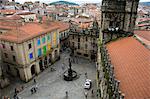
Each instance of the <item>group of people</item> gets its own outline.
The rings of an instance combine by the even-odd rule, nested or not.
[[[77,56],[72,56],[71,61],[72,62],[78,64],[78,60]]]
[[[31,94],[32,94],[36,93],[38,88],[35,86],[36,87],[32,87],[31,90]]]
[[[94,90],[92,88],[91,92],[91,96],[94,97]],[[86,99],[87,99],[88,95],[88,92],[85,92],[84,94]],[[66,98],[68,98],[68,91],[66,91],[65,94],[66,94]]]
[[[18,94],[18,93],[24,89],[24,86],[20,86],[19,88],[15,88],[15,92],[13,98],[15,99],[19,99]]]
[[[36,93],[38,88],[37,83],[35,78],[34,81],[35,86],[31,88],[31,94],[32,94]]]

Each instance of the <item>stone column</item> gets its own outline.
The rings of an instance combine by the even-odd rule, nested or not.
[[[36,65],[35,67],[36,71],[36,74],[40,73],[40,69],[39,62],[38,60],[35,65]]]

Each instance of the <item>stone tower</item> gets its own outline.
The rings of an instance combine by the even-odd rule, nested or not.
[[[116,28],[117,26],[120,30],[132,32],[134,28],[137,12],[137,9],[139,1],[140,0],[103,0],[102,3],[102,8],[101,6],[102,14],[101,29],[103,30],[107,29],[111,27],[112,28]]]

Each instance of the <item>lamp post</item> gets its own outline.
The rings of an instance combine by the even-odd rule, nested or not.
[[[115,32],[117,34],[119,30],[119,27],[109,27],[108,30],[110,32],[111,36],[110,40],[112,40],[112,37]],[[117,37],[118,37],[118,36],[117,35]]]

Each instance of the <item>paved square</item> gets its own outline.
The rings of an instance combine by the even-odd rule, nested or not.
[[[77,63],[72,63],[72,69],[76,71],[78,73],[79,77],[79,78],[73,81],[64,81],[63,79],[63,75],[62,75],[64,71],[62,67],[63,66],[62,63],[66,64],[65,65],[65,69],[69,68],[68,67],[68,63],[69,53],[65,52],[61,54],[61,59],[51,66],[52,67],[56,68],[56,71],[51,72],[50,68],[47,69],[39,74],[36,78],[38,89],[36,93],[32,94],[31,95],[31,91],[30,91],[33,86],[35,86],[33,80],[28,83],[24,84],[25,88],[25,89],[18,94],[18,96],[24,99],[66,99],[66,93],[64,92],[68,91],[68,99],[86,99],[84,94],[86,92],[88,92],[88,97],[87,99],[96,99],[96,85],[95,81],[96,77],[96,70],[95,63],[89,61],[79,57],[75,58],[75,62],[79,62]],[[84,87],[85,77],[85,73],[87,73],[88,78],[92,80],[92,88],[94,91],[94,97],[91,96],[91,90],[85,90]],[[13,93],[12,91],[11,96]],[[9,95],[8,92],[7,95]]]

